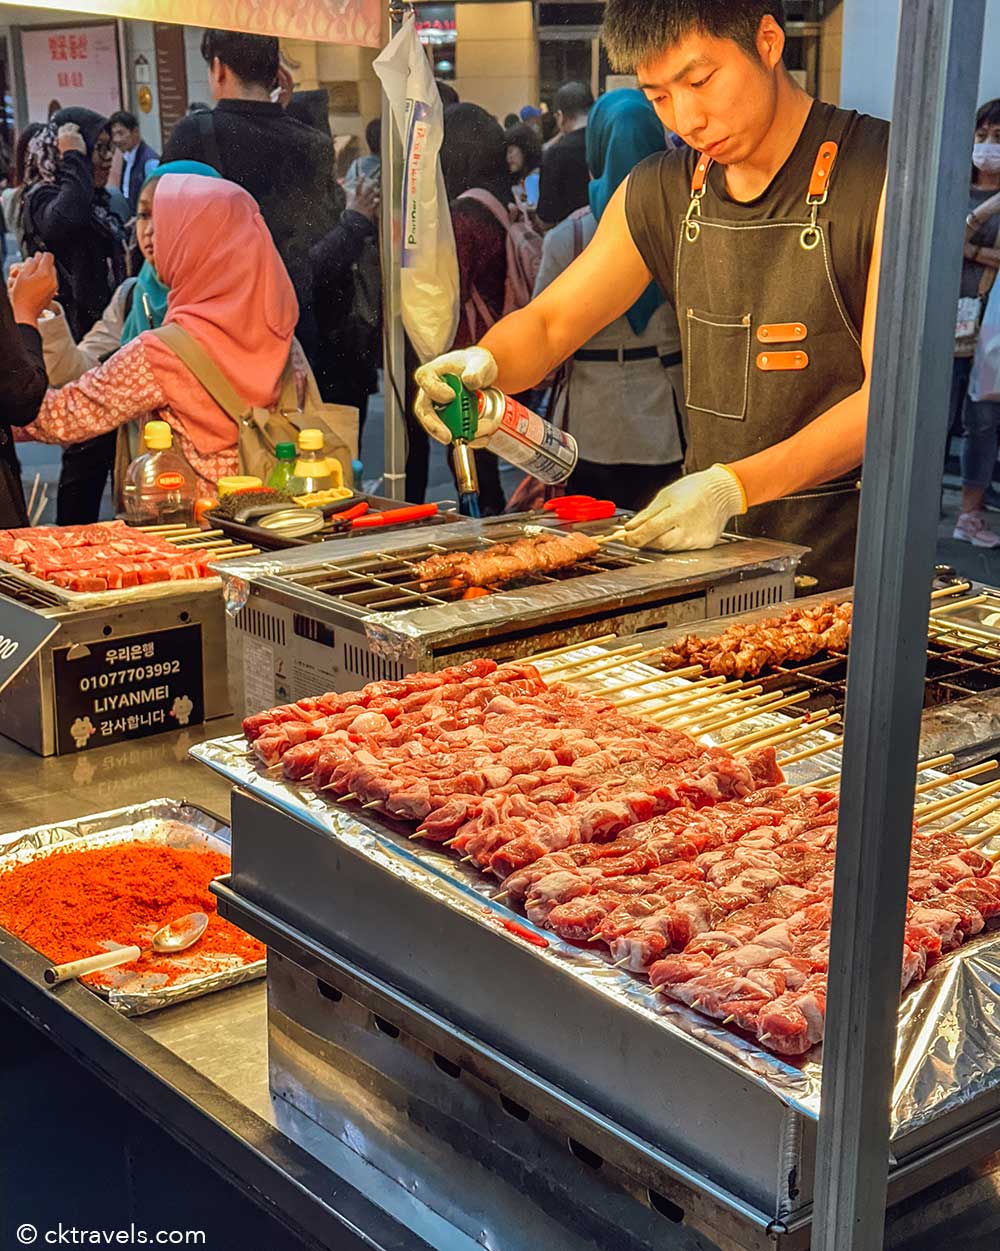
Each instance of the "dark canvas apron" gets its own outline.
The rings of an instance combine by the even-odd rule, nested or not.
[[[835,176],[830,177],[842,133],[829,134],[819,150],[810,183],[802,189],[802,212],[793,217],[735,221],[713,218],[704,210],[710,161],[700,158],[696,164],[690,204],[679,228],[675,266],[675,290],[684,351],[685,388],[689,420],[688,472],[742,459],[786,439],[863,384],[864,372],[859,340],[841,298],[831,261],[828,204],[836,206]],[[860,474],[859,469],[844,479],[757,507],[730,523],[736,533],[770,537],[812,548],[799,570],[816,577],[822,590],[852,582]]]

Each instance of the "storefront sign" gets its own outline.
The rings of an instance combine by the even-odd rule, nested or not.
[[[76,0],[72,10],[83,14],[220,28],[324,42],[373,47],[381,47],[381,20],[383,7],[378,0]],[[25,0],[26,7],[45,10],[55,6],[47,0]]]
[[[84,106],[106,116],[121,108],[118,56],[115,27],[109,24],[46,28],[25,28],[21,34],[22,50],[29,117],[35,120],[46,120],[55,107]]]
[[[59,623],[4,597],[0,602],[0,692],[6,687],[59,629]]]
[[[189,102],[183,27],[158,22],[154,27],[154,42],[159,100],[159,112],[162,146],[165,147],[177,122],[186,115]]]
[[[201,625],[193,624],[147,634],[75,645],[53,651],[58,754],[68,753],[202,723],[204,716]]]

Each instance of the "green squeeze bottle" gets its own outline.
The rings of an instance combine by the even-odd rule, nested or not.
[[[292,442],[280,442],[275,446],[276,465],[269,476],[266,485],[271,488],[283,491],[287,489],[288,482],[293,477],[296,457],[296,445]]]

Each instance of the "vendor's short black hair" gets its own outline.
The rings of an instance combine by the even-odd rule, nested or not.
[[[756,38],[762,18],[769,15],[784,29],[784,12],[782,0],[606,0],[602,35],[613,70],[620,73],[634,73],[637,66],[659,54],[695,29],[715,37],[733,40],[751,55],[756,55]]]
[[[587,84],[577,81],[571,81],[560,86],[555,95],[553,102],[553,111],[562,113],[569,118],[574,118],[587,114],[594,103],[594,98],[590,88]]]
[[[279,40],[275,37],[258,35],[218,29],[206,29],[202,37],[201,52],[203,59],[209,66],[216,57],[236,75],[242,82],[271,89],[276,85],[279,66]]]
[[[138,118],[130,112],[124,110],[120,110],[111,114],[109,121],[109,127],[118,124],[123,126],[130,131],[137,130],[139,126]]]

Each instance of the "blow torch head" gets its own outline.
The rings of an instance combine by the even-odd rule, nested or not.
[[[445,405],[435,405],[441,419],[451,433],[453,440],[469,442],[476,437],[478,426],[478,401],[475,393],[467,389],[460,379],[456,375],[446,374],[442,377],[454,393],[454,398]]]

